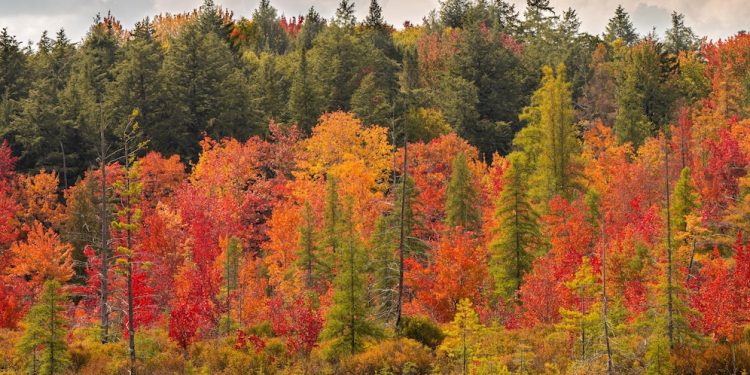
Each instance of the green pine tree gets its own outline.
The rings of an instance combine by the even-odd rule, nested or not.
[[[198,143],[203,132],[214,138],[231,137],[243,139],[252,134],[257,134],[266,124],[258,117],[247,94],[249,90],[247,81],[239,69],[235,68],[229,47],[213,32],[202,32],[199,26],[191,24],[174,40],[165,58],[162,70],[162,81],[164,85],[164,94],[168,99],[167,103],[170,113],[159,126],[165,143],[155,142],[155,147],[168,154],[175,153],[186,156],[190,160],[194,160],[199,150]]]
[[[310,134],[319,117],[321,112],[320,91],[310,75],[310,69],[308,65],[306,49],[301,49],[300,54],[300,60],[291,85],[288,106],[288,112],[292,121],[297,123],[301,130],[306,134]]]
[[[451,175],[446,188],[446,223],[449,228],[460,227],[472,231],[481,231],[481,211],[479,205],[479,195],[475,183],[473,175],[469,167],[466,155],[461,151],[453,160]]]
[[[322,335],[324,339],[331,340],[331,354],[337,357],[355,354],[361,352],[368,338],[380,337],[381,331],[370,318],[370,310],[367,299],[365,279],[366,255],[354,222],[350,198],[341,211],[337,227],[337,231],[341,241],[337,254],[338,261],[337,273],[334,280],[334,289],[333,304],[328,313],[325,326]]]
[[[520,287],[524,275],[530,270],[534,255],[534,247],[537,243],[540,235],[538,222],[539,218],[532,205],[527,193],[528,187],[527,177],[519,165],[518,154],[512,154],[508,157],[511,161],[510,167],[504,172],[503,178],[504,182],[502,191],[497,202],[495,214],[497,225],[493,233],[495,237],[490,246],[490,271],[494,279],[496,292],[506,300],[513,298]]]
[[[608,22],[604,36],[604,40],[610,43],[618,39],[622,40],[626,45],[631,45],[638,41],[638,36],[628,14],[621,5],[618,5],[615,11],[615,14]]]
[[[361,81],[360,85],[351,97],[351,110],[362,120],[365,125],[371,125],[390,126],[394,111],[393,98],[392,92],[389,92],[388,88],[380,86],[375,73],[370,73]]]
[[[318,243],[318,235],[315,229],[315,223],[316,219],[311,206],[309,202],[305,202],[302,214],[302,224],[300,228],[300,238],[297,268],[303,272],[303,279],[308,292],[313,293],[324,289],[327,282],[331,280],[332,270],[332,265],[330,262],[330,257],[326,255]]]
[[[22,355],[26,366],[26,371],[31,374],[60,374],[65,372],[71,364],[66,340],[67,328],[66,310],[64,304],[66,297],[62,292],[59,282],[53,280],[45,282],[42,294],[38,302],[28,313],[24,319],[24,332],[17,349],[18,353]]]

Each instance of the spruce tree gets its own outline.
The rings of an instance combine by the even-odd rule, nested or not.
[[[163,60],[162,48],[154,37],[154,28],[148,18],[136,24],[132,39],[123,46],[120,59],[114,68],[114,80],[107,90],[108,112],[113,119],[127,118],[134,109],[138,110],[138,123],[146,138],[153,142],[153,146],[157,151],[165,152],[164,145],[172,141],[164,138],[164,129],[158,126],[161,118],[168,115],[170,111],[165,105],[161,81],[159,73]]]
[[[466,230],[473,231],[481,231],[481,211],[479,205],[479,195],[475,183],[473,175],[471,171],[465,154],[461,152],[456,155],[453,161],[451,175],[446,188],[446,223],[449,228],[461,227]]]
[[[310,70],[307,60],[307,50],[302,48],[299,53],[300,60],[292,82],[289,95],[288,110],[289,116],[292,121],[296,123],[305,134],[311,134],[313,127],[316,123],[321,111],[320,106],[320,91],[310,75]]]
[[[318,12],[311,6],[308,11],[307,15],[305,16],[303,24],[297,36],[296,41],[298,49],[308,50],[313,47],[313,43],[318,34],[320,33],[324,26],[324,22]]]
[[[300,241],[299,245],[297,267],[303,275],[303,279],[307,292],[314,295],[324,289],[327,282],[331,280],[332,270],[331,257],[326,255],[318,242],[319,236],[315,228],[315,217],[311,206],[309,202],[305,202],[302,214],[302,221],[300,229]]]
[[[228,137],[245,138],[252,134],[259,133],[260,126],[265,126],[253,110],[248,95],[247,81],[240,71],[233,66],[233,58],[227,45],[213,32],[202,32],[200,27],[191,24],[173,41],[161,71],[165,94],[168,99],[167,105],[171,112],[160,125],[165,143],[155,142],[154,147],[167,154],[176,153],[186,156],[188,160],[193,160],[197,157],[199,141],[203,132],[214,138]]]
[[[699,40],[691,28],[684,25],[684,15],[673,11],[671,15],[671,26],[665,33],[665,43],[666,51],[674,55],[678,55],[680,52],[697,50],[700,46]]]
[[[463,26],[464,17],[471,6],[468,0],[446,0],[440,2],[440,17],[443,24],[448,27],[457,28]]]
[[[604,40],[610,43],[620,38],[625,44],[630,45],[634,44],[638,40],[638,36],[631,22],[630,17],[621,5],[618,5],[615,11],[615,14],[608,22],[604,36]]]
[[[360,85],[351,97],[351,110],[362,120],[365,125],[371,125],[390,126],[394,111],[393,96],[391,92],[386,88],[380,86],[375,73],[370,73],[361,81]]]
[[[503,189],[496,204],[495,219],[498,225],[493,231],[494,239],[490,246],[490,271],[495,283],[495,291],[503,298],[507,300],[514,298],[516,293],[520,288],[524,275],[531,269],[531,265],[534,258],[534,247],[538,242],[540,234],[538,222],[539,218],[532,205],[527,193],[529,187],[527,177],[519,164],[518,154],[511,154],[509,158],[512,162],[503,177]]]
[[[354,8],[355,4],[353,1],[345,0],[341,0],[336,11],[335,22],[339,27],[348,28],[352,28],[356,22],[356,18],[354,14]]]
[[[336,255],[338,259],[337,273],[334,280],[334,287],[333,304],[328,313],[325,327],[322,334],[323,338],[332,341],[331,348],[333,354],[338,356],[356,354],[362,350],[367,339],[380,336],[380,329],[371,321],[369,307],[366,294],[366,284],[365,271],[366,255],[355,226],[352,209],[352,200],[348,199],[342,210],[337,227],[337,232],[341,239],[339,250]]]
[[[371,0],[368,14],[365,19],[364,23],[366,27],[370,28],[379,29],[385,27],[385,22],[382,15],[382,9],[377,0]]]
[[[280,55],[285,53],[290,43],[289,37],[282,27],[276,9],[270,5],[270,0],[261,0],[257,8],[253,13],[252,18],[252,22],[258,26],[259,31],[256,43],[255,50],[258,54],[265,51]]]
[[[71,363],[66,341],[67,329],[66,309],[64,304],[66,297],[61,291],[61,287],[58,281],[51,280],[46,282],[39,300],[31,309],[24,319],[24,333],[18,345],[18,352],[23,355],[26,366],[26,371],[31,374],[62,374],[69,368]]]
[[[262,121],[266,122],[272,120],[279,121],[283,121],[286,113],[289,94],[289,86],[288,77],[279,69],[278,64],[279,58],[275,55],[263,53],[260,58],[260,63],[251,80],[254,93],[254,97],[258,103],[258,108],[263,117]]]

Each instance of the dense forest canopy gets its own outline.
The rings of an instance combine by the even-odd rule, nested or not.
[[[334,15],[320,15],[313,6],[297,17],[284,17],[266,0],[250,14],[240,16],[207,0],[196,10],[144,19],[128,31],[114,15],[96,16],[85,38],[76,44],[60,29],[26,48],[4,28],[0,33],[0,345],[0,374],[133,373],[575,374],[735,374],[750,371],[750,138],[750,36],[742,33],[714,43],[696,35],[677,11],[663,38],[637,31],[623,7],[616,7],[601,35],[583,33],[575,9],[553,9],[547,0],[529,0],[522,10],[503,0],[444,0],[418,24],[388,25],[376,0],[363,4],[342,0]],[[366,18],[357,20],[354,7],[369,6]]]

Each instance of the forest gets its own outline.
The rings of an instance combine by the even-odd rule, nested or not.
[[[547,0],[528,0],[523,10],[503,0],[444,0],[418,23],[387,24],[377,0],[362,4],[341,0],[334,15],[320,15],[313,6],[290,18],[264,0],[251,14],[239,15],[207,0],[197,10],[148,17],[126,30],[114,14],[96,15],[84,39],[72,42],[63,30],[42,33],[38,41],[27,45],[2,28],[0,40],[0,374],[747,374],[750,368],[750,36],[742,31],[719,41],[698,36],[676,11],[664,35],[638,32],[624,8],[618,5],[600,35],[583,32],[575,9],[553,9]],[[355,6],[369,6],[366,19],[355,18]]]

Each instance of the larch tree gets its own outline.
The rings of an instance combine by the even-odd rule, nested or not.
[[[67,333],[67,324],[65,303],[66,297],[61,291],[61,284],[55,280],[50,280],[45,283],[39,302],[32,308],[24,319],[25,329],[22,337],[18,345],[18,352],[24,355],[27,371],[32,374],[49,375],[65,373],[71,364],[70,356],[65,337]]]
[[[455,315],[446,332],[446,337],[438,350],[452,353],[454,357],[460,358],[460,362],[461,374],[469,374],[469,364],[476,354],[476,349],[477,341],[483,329],[483,327],[479,321],[479,317],[474,308],[470,299],[466,298],[460,300],[457,306]]]
[[[355,226],[351,205],[351,198],[342,209],[336,229],[341,239],[336,257],[339,259],[334,284],[333,304],[328,313],[325,327],[322,334],[324,339],[332,340],[331,348],[334,355],[352,355],[360,352],[364,347],[366,340],[380,335],[380,330],[370,318],[370,313],[366,293],[365,267],[366,257],[364,249]]]
[[[548,198],[559,194],[568,198],[576,191],[577,185],[577,154],[580,148],[575,120],[570,83],[566,79],[565,69],[564,65],[558,65],[556,72],[549,66],[544,67],[542,82],[532,97],[531,104],[522,111],[521,119],[528,122],[528,126],[518,133],[513,144],[526,154],[527,168],[534,170],[530,184],[539,186],[534,190],[540,190],[535,198]]]

